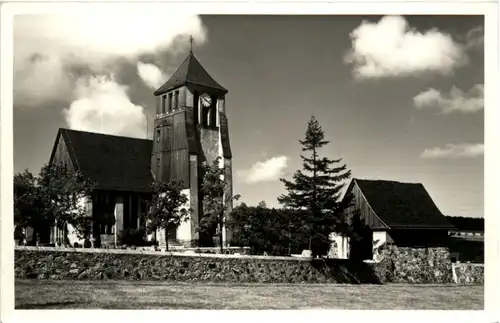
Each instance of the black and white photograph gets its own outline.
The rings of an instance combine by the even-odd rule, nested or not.
[[[10,68],[2,71],[2,91],[12,96],[10,112],[2,111],[2,165],[8,159],[5,143],[10,142],[12,168],[2,169],[2,251],[11,250],[2,260],[2,280],[10,280],[13,311],[38,310],[418,310],[484,311],[486,286],[498,282],[486,274],[486,264],[498,277],[495,222],[489,222],[498,210],[488,208],[487,178],[499,178],[484,163],[496,143],[488,137],[485,115],[492,109],[484,95],[496,92],[485,76],[498,80],[498,56],[487,63],[489,45],[498,54],[498,21],[482,9],[460,13],[394,13],[335,13],[335,3],[329,12],[244,12],[198,13],[195,6],[136,4],[90,5],[71,10],[17,12],[2,22],[2,42],[9,32],[10,47],[2,47],[3,61],[11,48]],[[497,38],[486,45],[489,33]]]

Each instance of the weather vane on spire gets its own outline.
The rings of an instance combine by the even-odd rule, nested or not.
[[[192,52],[193,46],[193,38],[191,34],[189,38],[190,48],[190,52]]]

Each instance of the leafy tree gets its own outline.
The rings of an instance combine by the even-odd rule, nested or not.
[[[136,229],[126,229],[122,231],[119,235],[118,239],[120,244],[123,245],[140,247],[145,246],[151,246],[155,245],[155,241],[147,241],[146,238],[147,232],[145,228],[140,228]]]
[[[345,164],[341,164],[341,159],[332,160],[326,157],[320,157],[319,150],[330,142],[325,139],[324,132],[314,116],[309,121],[304,140],[299,141],[302,146],[302,151],[310,154],[307,156],[300,154],[303,161],[303,170],[297,170],[294,174],[292,180],[280,179],[284,184],[288,194],[281,195],[278,199],[279,203],[292,210],[303,210],[303,223],[308,230],[310,248],[314,256],[324,254],[329,250],[329,235],[336,227],[340,221],[341,191],[344,186],[344,181],[350,178],[351,172],[347,169]]]
[[[26,171],[14,175],[14,223],[16,226],[25,227],[31,226],[35,227],[34,223],[39,217],[39,211],[37,207],[36,177],[32,173],[27,170]]]
[[[234,208],[226,225],[233,231],[233,243],[236,245],[250,247],[253,254],[261,254],[265,252],[271,255],[288,255],[299,252],[307,245],[308,241],[303,232],[303,226],[298,222],[293,220],[301,220],[301,216],[302,211],[268,208],[259,203],[257,207],[252,207],[242,204]]]
[[[200,220],[200,232],[206,232],[211,230],[209,229],[215,225],[217,229],[216,234],[219,238],[220,247],[221,253],[223,250],[223,231],[225,223],[225,216],[231,208],[232,201],[240,199],[240,195],[236,195],[232,196],[227,193],[229,186],[225,179],[225,169],[219,166],[221,157],[219,157],[210,165],[206,162],[203,163],[202,168],[202,179],[201,190],[203,205],[204,215]]]
[[[267,208],[267,205],[265,201],[262,201],[258,203],[257,207],[266,208]]]
[[[243,246],[250,247],[252,254],[261,254],[264,252],[271,253],[272,245],[278,241],[273,241],[274,221],[270,215],[270,210],[262,206],[252,207],[248,207],[245,203],[234,208],[229,219],[226,224],[233,232],[233,244]]]
[[[153,185],[154,194],[147,213],[145,214],[146,216],[147,229],[149,233],[159,229],[165,230],[165,240],[166,248],[168,251],[168,246],[169,232],[178,228],[181,223],[187,221],[191,212],[190,208],[186,207],[186,203],[188,202],[188,198],[183,192],[179,182],[168,181],[166,182],[155,182]]]
[[[79,172],[73,172],[60,165],[52,164],[45,164],[37,177],[27,170],[14,176],[14,220],[16,226],[25,227],[32,227],[34,230],[33,240],[35,241],[41,234],[48,233],[51,226],[55,225],[62,230],[68,223],[76,229],[79,236],[87,238],[89,234],[88,226],[86,206],[81,204],[81,199],[90,197],[93,187],[93,183],[89,180],[85,179]]]

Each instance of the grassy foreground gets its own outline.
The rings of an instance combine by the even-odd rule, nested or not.
[[[15,309],[188,309],[369,309],[373,310],[408,309],[467,310],[484,310],[484,286],[428,285],[368,285],[292,284],[288,285],[260,284],[195,283],[128,281],[62,281],[40,280],[15,280]]]

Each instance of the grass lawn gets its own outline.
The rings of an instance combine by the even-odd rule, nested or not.
[[[15,309],[73,309],[77,308],[88,309],[313,309],[370,309],[374,310],[391,309],[417,309],[482,310],[484,306],[484,286],[430,285],[378,285],[282,284],[278,285],[270,284],[187,283],[148,281],[62,281],[40,280],[15,280]]]

